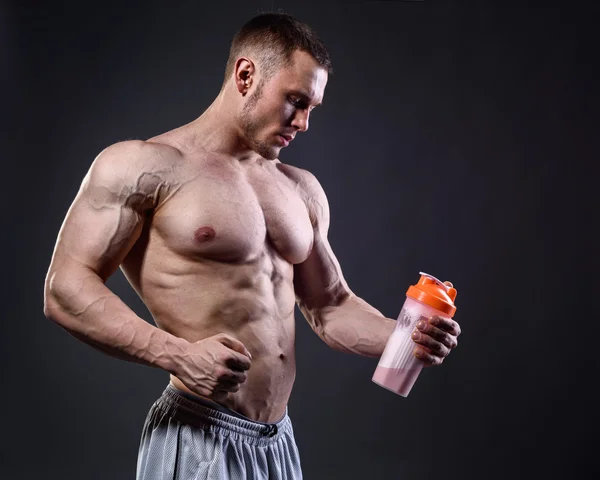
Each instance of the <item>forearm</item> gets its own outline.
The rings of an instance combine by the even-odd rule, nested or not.
[[[387,318],[377,310],[359,297],[351,295],[335,306],[321,308],[317,311],[310,312],[303,310],[313,328],[328,345],[339,351],[371,357],[377,357],[381,356],[388,340],[396,324],[395,320]]]
[[[81,269],[72,269],[70,276],[66,274],[50,276],[46,288],[44,310],[45,315],[82,341],[114,357],[163,369],[176,375],[178,360],[184,354],[186,341],[161,330],[141,319],[114,294],[107,288],[99,277],[90,271],[86,272]]]

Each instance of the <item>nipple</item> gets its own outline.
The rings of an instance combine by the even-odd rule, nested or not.
[[[216,234],[216,233],[213,228],[206,226],[204,226],[197,229],[194,234],[194,238],[199,242],[205,242],[210,240],[214,238]]]

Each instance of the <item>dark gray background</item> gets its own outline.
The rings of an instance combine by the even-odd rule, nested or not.
[[[257,12],[280,8],[313,26],[329,48],[336,69],[327,86],[323,107],[312,115],[310,130],[282,153],[281,160],[313,171],[328,193],[332,214],[330,240],[353,290],[389,317],[396,318],[408,285],[416,281],[421,270],[452,281],[458,290],[456,318],[464,328],[459,345],[443,366],[424,370],[408,399],[400,398],[370,382],[378,360],[337,353],[320,341],[297,312],[298,376],[289,406],[307,479],[428,479],[591,478],[596,464],[598,406],[589,395],[598,380],[598,283],[592,276],[598,265],[598,244],[591,234],[597,215],[598,128],[595,35],[599,10],[566,1],[554,7],[493,6],[487,1],[468,8],[453,2],[299,2],[291,1],[151,2],[88,5],[84,2],[14,2],[0,6],[0,50],[3,81],[3,243],[6,260],[0,329],[3,388],[0,478],[12,479],[133,479],[140,431],[148,409],[167,383],[166,373],[113,359],[78,342],[42,315],[43,284],[58,229],[91,161],[105,146],[124,139],[147,138],[195,119],[218,93],[231,38],[237,29]],[[152,319],[119,272],[108,283],[139,315]]]

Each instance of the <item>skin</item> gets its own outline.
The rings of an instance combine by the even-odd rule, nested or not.
[[[328,74],[307,53],[296,51],[291,65],[265,80],[250,55],[238,59],[234,72],[210,107],[193,122],[145,141],[125,141],[110,146],[95,158],[61,227],[45,283],[45,314],[79,339],[111,355],[168,371],[176,387],[218,402],[256,421],[275,422],[284,415],[295,378],[295,341],[294,308],[296,303],[317,335],[336,350],[374,357],[381,355],[395,323],[352,292],[345,281],[340,266],[328,242],[329,212],[327,198],[317,179],[307,171],[281,163],[277,158],[284,144],[279,134],[294,136],[308,129],[311,112],[322,101]],[[439,365],[456,345],[461,327],[453,320],[434,317],[414,330],[415,354],[428,365]],[[119,267],[151,312],[156,326],[142,320],[104,284]]]

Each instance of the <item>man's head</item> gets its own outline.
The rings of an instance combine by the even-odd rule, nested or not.
[[[330,57],[324,45],[309,27],[286,14],[262,14],[252,19],[241,28],[233,39],[226,68],[223,90],[234,96],[233,100],[236,106],[236,119],[242,139],[253,150],[268,159],[275,159],[286,142],[281,136],[293,138],[298,131],[305,131],[308,127],[309,114],[314,107],[321,103],[328,76],[332,71]]]

